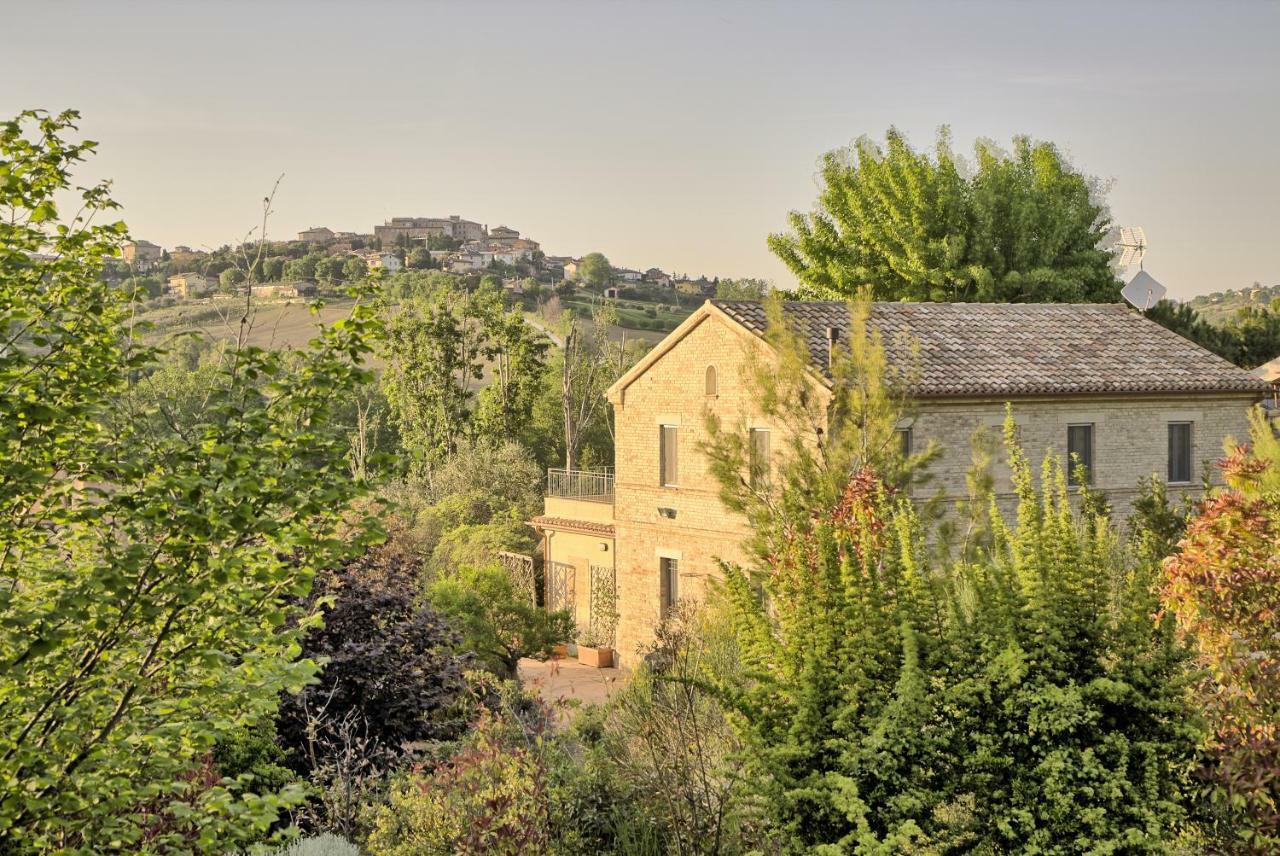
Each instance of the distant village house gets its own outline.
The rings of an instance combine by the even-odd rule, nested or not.
[[[308,296],[315,293],[316,287],[314,283],[303,281],[255,285],[251,287],[251,294],[253,298],[268,299],[273,298],[284,299]]]
[[[650,268],[644,274],[644,281],[665,288],[670,288],[673,282],[672,277],[657,268]]]
[[[389,252],[372,252],[361,255],[370,270],[384,270],[389,273],[396,273],[402,268],[402,264],[399,258],[396,254]]]
[[[121,249],[122,256],[125,262],[138,268],[146,269],[162,260],[164,251],[160,246],[145,240],[138,240],[125,243]]]
[[[170,276],[167,281],[168,291],[172,296],[182,299],[189,299],[207,294],[213,290],[215,283],[201,274],[193,272],[186,272]]]
[[[307,243],[316,244],[327,243],[335,238],[335,233],[327,227],[312,227],[298,233],[298,240]]]

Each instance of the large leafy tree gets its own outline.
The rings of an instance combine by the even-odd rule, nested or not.
[[[431,470],[456,450],[459,442],[467,436],[475,394],[483,377],[485,363],[496,351],[489,340],[488,329],[493,317],[501,311],[501,295],[487,288],[472,294],[456,291],[446,282],[435,287],[432,294],[404,303],[389,323],[386,350],[388,364],[381,381],[413,471],[429,476]]]
[[[153,368],[157,354],[132,340],[123,326],[128,297],[102,283],[99,273],[128,233],[122,223],[100,222],[114,207],[104,186],[74,190],[69,171],[93,151],[93,143],[69,141],[77,114],[31,111],[0,125],[0,499],[0,842],[17,852],[224,852],[263,833],[298,792],[253,794],[247,783],[212,775],[210,753],[218,742],[273,716],[282,690],[298,688],[317,672],[314,662],[299,659],[298,637],[309,622],[303,617],[290,629],[291,599],[306,594],[314,573],[343,549],[336,530],[349,499],[361,490],[341,465],[346,440],[329,426],[334,401],[367,375],[360,365],[375,323],[366,307],[320,333],[302,359],[291,365],[281,355],[243,346],[228,350],[210,378],[202,417],[180,430],[156,432],[154,419],[121,419],[127,385]],[[65,194],[79,195],[80,215],[60,219],[57,201]]]
[[[549,344],[544,335],[534,330],[517,310],[505,310],[500,289],[485,284],[473,293],[462,290],[450,276],[428,276],[410,286],[413,296],[402,305],[390,322],[386,353],[389,364],[382,381],[391,412],[411,462],[411,472],[427,477],[468,439],[498,442],[527,435],[535,402],[545,383],[545,357]],[[491,372],[491,382],[484,386],[486,368]]]
[[[846,299],[867,285],[878,300],[1025,302],[1113,302],[1119,300],[1119,287],[1104,240],[1110,226],[1105,208],[1095,197],[1090,179],[1077,172],[1053,144],[1016,136],[1010,154],[983,140],[976,144],[971,174],[952,150],[946,128],[940,134],[932,156],[913,149],[899,130],[889,129],[884,147],[867,138],[823,156],[821,192],[812,213],[791,212],[789,232],[770,236],[769,245],[796,275],[806,294],[825,299]]]
[[[476,436],[496,442],[525,437],[528,433],[533,407],[546,382],[546,355],[551,343],[545,335],[528,324],[518,310],[494,312],[489,319],[487,334],[492,347],[492,382],[480,393],[475,416]]]
[[[562,452],[565,468],[612,463],[614,434],[613,413],[605,398],[607,388],[641,358],[647,346],[642,340],[609,337],[617,322],[617,310],[611,306],[595,305],[589,319],[571,310],[564,312],[557,322],[560,349],[551,367],[550,382],[544,389],[545,397],[535,404],[533,415],[546,430],[557,430],[561,434],[557,449]]]
[[[612,279],[613,269],[608,259],[602,253],[594,252],[585,255],[580,261],[578,269],[578,278],[588,285],[595,287],[602,287],[608,285]]]
[[[1200,694],[1213,726],[1200,772],[1223,848],[1239,852],[1272,853],[1280,849],[1280,476],[1280,443],[1261,409],[1252,413],[1252,446],[1236,447],[1223,464],[1228,486],[1213,493],[1190,524],[1179,548],[1165,565],[1165,601],[1196,646],[1205,672]]]

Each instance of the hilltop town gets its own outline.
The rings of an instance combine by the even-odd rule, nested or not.
[[[147,298],[179,301],[232,299],[251,290],[253,297],[289,299],[313,294],[377,271],[389,276],[404,270],[437,270],[468,279],[495,278],[511,298],[522,299],[555,292],[566,298],[578,291],[590,291],[603,298],[623,301],[622,309],[635,308],[643,318],[622,314],[624,326],[663,331],[671,328],[702,300],[725,291],[721,278],[674,273],[652,265],[644,270],[612,265],[601,252],[579,256],[547,254],[537,241],[506,225],[490,226],[455,215],[444,217],[393,217],[365,232],[335,230],[325,226],[312,226],[297,233],[296,240],[267,242],[260,255],[254,246],[251,278],[243,263],[245,248],[194,249],[186,244],[167,248],[141,238],[124,245],[121,263],[111,272],[116,278],[134,281]],[[758,296],[769,287],[761,280],[730,281],[732,296],[743,296],[742,289]]]

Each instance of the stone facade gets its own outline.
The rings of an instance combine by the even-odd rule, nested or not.
[[[592,567],[602,567],[614,572],[616,556],[613,520],[615,507],[610,502],[549,496],[546,500],[545,515],[537,521],[542,535],[544,563],[544,596],[549,606],[570,609],[578,626],[585,629],[591,618],[591,599]],[[552,562],[568,566],[567,573],[561,568],[559,577],[553,576]]]
[[[312,227],[298,233],[298,240],[302,242],[311,243],[325,243],[335,239],[335,234],[332,230],[326,227]]]
[[[138,240],[125,243],[120,250],[125,262],[140,267],[147,267],[161,260],[163,256],[163,249],[159,246],[145,240]]]
[[[1040,397],[1016,398],[1010,402],[1021,445],[1037,473],[1046,454],[1051,452],[1066,465],[1067,430],[1070,425],[1093,425],[1092,486],[1106,493],[1119,520],[1128,517],[1140,480],[1154,475],[1168,483],[1168,424],[1191,422],[1191,474],[1184,483],[1170,482],[1171,500],[1184,494],[1199,496],[1206,475],[1214,484],[1221,481],[1214,462],[1222,457],[1226,438],[1246,439],[1248,432],[1247,411],[1257,400],[1257,395],[1237,394],[1108,397],[1104,396]],[[999,442],[1006,413],[1004,400],[921,401],[910,425],[913,450],[919,453],[931,441],[941,446],[941,454],[927,466],[926,480],[912,491],[917,498],[940,493],[950,502],[967,496],[965,478],[971,467],[971,439],[976,431],[988,431]],[[1014,505],[1008,468],[1000,454],[991,469],[1001,507],[1009,510]]]
[[[661,619],[661,565],[664,558],[677,560],[677,597],[701,599],[708,579],[718,573],[719,561],[743,560],[741,544],[749,534],[744,521],[724,508],[700,445],[706,441],[705,415],[709,411],[718,414],[726,427],[768,427],[757,414],[742,378],[749,348],[760,348],[758,341],[734,325],[709,313],[691,327],[675,346],[658,358],[630,385],[610,395],[615,410],[617,573],[619,611],[618,650],[621,664],[634,659],[637,647],[651,639],[653,627]],[[663,425],[676,426],[677,486],[662,486],[660,475],[660,438]],[[707,368],[715,372],[715,393],[708,394]]]
[[[615,569],[619,610],[617,648],[620,664],[632,665],[662,616],[664,560],[676,560],[676,597],[700,600],[721,562],[745,559],[742,545],[749,535],[745,520],[724,508],[701,446],[707,439],[705,420],[709,411],[718,415],[725,430],[769,430],[773,464],[787,439],[760,416],[744,377],[751,352],[770,356],[764,341],[708,302],[608,392],[616,416],[615,502],[571,505],[549,496],[542,530],[546,559],[575,567],[579,617],[589,602],[588,566],[611,555]],[[1015,396],[1009,398],[1021,443],[1036,469],[1049,451],[1065,462],[1068,425],[1092,425],[1093,485],[1107,494],[1119,518],[1127,516],[1140,479],[1154,474],[1167,480],[1169,423],[1191,423],[1192,469],[1186,484],[1172,485],[1171,495],[1200,492],[1202,476],[1217,477],[1212,462],[1221,456],[1225,438],[1247,436],[1247,411],[1259,395],[1236,391],[1210,394]],[[903,422],[915,452],[935,443],[941,448],[912,492],[920,500],[941,493],[949,502],[966,497],[965,477],[971,466],[971,437],[984,429],[998,442],[1006,411],[1005,398],[949,397],[917,400],[915,413]],[[1001,507],[1013,507],[1008,470],[999,454],[993,470]],[[674,429],[676,473],[663,469],[663,425]],[[612,540],[599,532],[570,532],[574,518],[612,525]]]
[[[215,282],[198,273],[189,272],[172,275],[167,279],[169,294],[182,299],[186,299],[201,296],[208,293],[214,286]]]
[[[381,240],[383,248],[391,248],[399,237],[406,236],[413,241],[423,241],[431,237],[446,236],[461,241],[482,240],[486,235],[485,227],[480,223],[464,220],[456,214],[443,218],[395,217],[381,225],[374,226],[374,237]]]

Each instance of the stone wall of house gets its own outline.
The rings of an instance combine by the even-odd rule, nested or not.
[[[571,607],[580,631],[586,629],[591,617],[591,587],[593,566],[614,568],[614,543],[611,537],[572,531],[549,531],[544,533],[545,561],[543,566],[545,597],[552,588],[567,588],[567,601],[548,605],[560,608]],[[557,563],[568,566],[571,570],[555,569],[551,563]],[[557,574],[561,575],[561,580],[551,580]],[[567,587],[563,578],[567,576]]]
[[[1038,478],[1044,457],[1051,452],[1065,465],[1068,425],[1093,424],[1094,445],[1092,485],[1107,494],[1118,520],[1128,517],[1141,480],[1154,474],[1167,481],[1169,422],[1192,422],[1192,472],[1189,484],[1170,486],[1171,499],[1183,494],[1200,495],[1203,475],[1221,481],[1214,463],[1222,457],[1225,438],[1248,438],[1247,412],[1254,400],[1252,395],[1233,395],[1168,397],[1162,396],[1031,398],[1014,400],[1012,411],[1022,446]],[[922,451],[931,440],[941,445],[941,454],[928,465],[924,482],[913,488],[913,495],[920,499],[941,492],[950,502],[967,496],[966,476],[972,468],[972,438],[976,432],[988,432],[1000,451],[991,469],[1003,508],[1010,510],[1014,502],[1001,437],[1006,410],[1004,401],[924,401],[911,422],[913,450]]]
[[[678,598],[702,598],[708,578],[718,573],[720,560],[739,561],[743,558],[741,543],[750,536],[743,518],[726,511],[719,498],[719,489],[698,446],[706,440],[705,418],[708,411],[720,414],[726,428],[768,427],[760,419],[741,377],[749,348],[759,348],[756,340],[717,317],[707,317],[637,379],[616,400],[615,512],[619,614],[618,653],[623,664],[634,664],[638,647],[652,640],[652,629],[660,619],[660,563],[664,557],[678,560]],[[660,432],[662,424],[678,426],[678,487],[663,487],[660,475]],[[715,367],[716,393],[707,395],[707,367]]]

